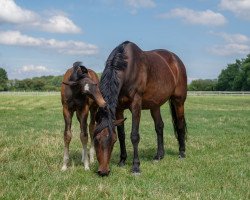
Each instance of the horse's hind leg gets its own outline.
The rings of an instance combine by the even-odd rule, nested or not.
[[[160,107],[153,109],[150,110],[152,118],[153,118],[155,126],[155,130],[157,134],[157,152],[154,158],[155,160],[159,160],[163,158],[164,156],[164,146],[163,133],[164,123],[163,123],[160,111]]]
[[[179,143],[179,157],[181,158],[185,158],[185,148],[186,130],[186,124],[184,114],[184,101],[182,101],[178,99],[171,99],[170,101],[170,105],[173,121],[174,129],[176,133],[177,138]]]
[[[71,126],[72,120],[73,112],[68,110],[66,107],[63,107],[63,114],[65,122],[64,139],[64,150],[63,165],[61,169],[63,171],[65,171],[67,168],[69,160],[69,146],[72,136],[71,130]]]
[[[81,130],[80,137],[82,144],[83,147],[82,152],[82,161],[84,165],[84,169],[87,170],[89,170],[89,164],[88,151],[87,147],[88,139],[87,124],[87,120],[89,108],[86,104],[80,112],[78,109],[77,114],[77,118],[80,123],[80,128]]]

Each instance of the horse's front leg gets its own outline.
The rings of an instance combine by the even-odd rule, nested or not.
[[[80,137],[82,144],[83,148],[82,151],[82,162],[84,165],[85,170],[89,170],[89,164],[88,151],[87,146],[88,140],[87,123],[87,119],[88,115],[89,107],[88,105],[84,105],[82,110],[78,110],[77,112],[77,116],[78,120],[80,123],[80,128],[81,130]]]
[[[120,124],[122,125],[117,126],[118,138],[119,138],[120,150],[120,160],[118,164],[118,166],[122,167],[123,165],[124,167],[127,156],[125,140],[125,136],[124,123]],[[117,111],[116,115],[116,119],[124,119],[124,113],[123,109],[122,111],[118,110],[120,111]]]
[[[61,169],[63,171],[65,171],[67,169],[69,160],[69,145],[72,138],[71,128],[73,112],[68,109],[67,106],[64,106],[63,109],[63,114],[65,123],[64,138],[64,150],[63,165]]]
[[[141,112],[141,98],[140,96],[136,94],[131,105],[130,109],[132,113],[132,128],[131,137],[131,141],[133,145],[134,152],[133,159],[132,173],[136,174],[139,173],[140,173],[140,162],[138,152],[138,146],[140,139],[139,131],[139,127]]]

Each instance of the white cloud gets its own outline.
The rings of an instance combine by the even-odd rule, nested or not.
[[[130,6],[134,8],[143,8],[141,7],[146,8],[151,8],[156,6],[155,2],[152,0],[126,0],[126,3]]]
[[[73,23],[73,21],[64,15],[62,14],[58,14],[50,16],[49,18],[41,16],[32,11],[22,8],[15,3],[15,1],[11,0],[0,0],[0,23],[9,23],[23,25],[37,28],[43,31],[55,33],[80,33],[81,29]]]
[[[140,8],[152,8],[156,6],[155,2],[153,1],[155,0],[125,0],[125,2],[128,6],[132,8],[131,13],[132,14],[137,14],[137,10]]]
[[[8,45],[23,46],[36,47],[38,48],[53,49],[60,53],[74,55],[90,55],[97,54],[98,52],[98,47],[92,44],[88,44],[80,41],[71,41],[73,40],[65,41],[61,41],[54,39],[37,38],[22,34],[18,31],[0,31],[0,44]]]
[[[15,24],[24,23],[28,23],[32,22],[37,19],[37,14],[29,10],[17,6],[13,0],[0,0],[0,11],[1,9],[0,16],[0,23],[17,23]]]
[[[222,38],[227,42],[232,43],[245,43],[250,42],[250,39],[246,36],[242,34],[230,34],[222,32],[221,33],[217,33],[211,32],[211,34],[218,36]]]
[[[165,19],[172,18],[179,18],[183,20],[184,22],[192,24],[204,25],[215,26],[219,26],[223,25],[227,22],[225,17],[220,13],[217,13],[210,10],[200,11],[195,11],[191,9],[185,8],[178,8],[170,10],[170,12],[158,15],[159,18],[167,18]]]
[[[236,16],[244,18],[250,20],[250,1],[248,0],[221,0],[220,5],[219,5],[221,9],[226,10],[233,12]]]
[[[237,34],[219,33],[215,33],[211,32],[211,34],[215,35],[223,39],[224,41],[224,43],[223,44],[215,45],[209,49],[210,52],[214,54],[222,56],[239,55],[245,55],[250,53],[250,38],[242,34]]]
[[[25,65],[19,68],[12,70],[10,74],[15,77],[24,78],[30,78],[38,76],[53,75],[57,75],[61,73],[60,71],[52,69],[42,65],[35,65],[31,64],[29,65]]]
[[[47,32],[58,33],[80,33],[81,31],[81,29],[74,24],[70,19],[65,16],[61,15],[55,15],[48,19],[48,21],[40,22],[37,25],[41,27],[41,29]]]
[[[26,65],[22,67],[18,70],[20,73],[33,72],[47,72],[52,71],[47,68],[48,67],[42,66],[27,65]]]

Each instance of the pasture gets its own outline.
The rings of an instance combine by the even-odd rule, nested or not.
[[[81,162],[81,143],[79,137],[79,126],[75,116],[73,126],[73,137],[70,147],[70,166],[68,171],[61,172],[63,153],[63,134],[64,124],[59,93],[54,95],[0,95],[0,199],[250,199],[250,136],[250,96],[188,96],[186,103],[186,118],[188,127],[187,158],[183,160],[178,159],[178,144],[173,132],[168,103],[162,107],[162,113],[165,125],[164,131],[165,155],[164,159],[157,163],[152,160],[156,152],[156,136],[153,123],[149,111],[143,111],[140,127],[141,140],[139,146],[139,154],[141,162],[141,176],[135,176],[131,175],[132,147],[130,140],[131,118],[130,112],[126,112],[126,141],[128,153],[127,165],[121,169],[117,165],[119,158],[119,148],[118,141],[115,145],[111,161],[111,174],[107,177],[100,177],[96,174],[97,168],[97,162],[91,166],[90,171],[84,171]]]

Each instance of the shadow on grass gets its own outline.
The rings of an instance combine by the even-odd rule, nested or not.
[[[142,148],[144,149],[139,149],[139,158],[141,161],[152,162],[154,157],[156,154],[156,148]],[[166,151],[165,149],[165,154],[163,160],[166,157],[170,156],[171,157],[178,157],[178,151],[176,150],[171,149],[167,149]],[[117,164],[119,160],[120,156],[120,152],[116,152],[112,154],[111,163],[113,164]],[[127,159],[126,163],[132,163],[133,155],[133,150],[129,149],[131,150],[127,150]]]
[[[70,158],[70,163],[68,164],[72,165],[74,163],[75,166],[79,166],[79,165],[83,166],[83,164],[81,160],[82,158],[82,154],[81,150],[73,150],[69,152],[70,156],[69,154]]]
[[[152,162],[154,157],[156,153],[156,148],[142,148],[144,149],[139,149],[139,157],[141,161],[148,162]],[[71,166],[73,165],[77,167],[79,166],[83,166],[83,165],[82,161],[81,163],[82,155],[80,150],[72,150],[70,153],[70,160],[69,167],[73,167]],[[110,160],[110,165],[117,165],[119,161],[120,157],[120,152],[118,151],[112,153],[111,162]],[[176,150],[170,149],[166,149],[165,151],[165,155],[163,159],[169,156],[172,157],[178,157],[178,151]],[[133,149],[128,149],[127,152],[128,158],[127,156],[126,164],[132,164],[133,154]],[[93,169],[95,173],[96,172],[98,168],[98,163],[95,155],[95,161],[94,163],[90,165],[92,171]]]

